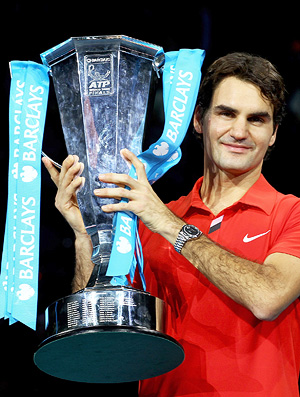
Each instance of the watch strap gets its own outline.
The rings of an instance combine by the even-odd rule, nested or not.
[[[179,253],[181,253],[181,251],[186,242],[190,240],[194,240],[199,238],[203,234],[196,226],[192,225],[184,225],[181,229],[176,240],[174,244],[174,249]],[[193,227],[193,229],[197,232],[193,235],[185,232],[185,230],[187,226]]]

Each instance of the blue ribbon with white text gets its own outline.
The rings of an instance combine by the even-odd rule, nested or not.
[[[10,65],[12,78],[10,92],[9,123],[9,166],[7,211],[0,277],[0,318],[9,318],[10,325],[18,320],[31,328],[36,330],[39,259],[40,203],[41,175],[41,163],[40,159],[48,98],[49,84],[48,67],[32,62],[12,61]]]
[[[201,78],[201,69],[205,54],[204,50],[192,50],[184,49],[177,52],[169,52],[165,54],[165,62],[163,74],[163,97],[165,113],[165,125],[161,137],[145,151],[138,156],[145,166],[148,180],[152,183],[159,179],[165,172],[180,161],[181,157],[180,146],[185,136],[193,114]],[[112,284],[127,284],[126,275],[130,275],[131,280],[133,279],[137,263],[144,289],[146,288],[143,272],[143,259],[137,229],[137,217],[133,213],[125,212],[117,212],[114,218],[114,241],[108,269],[106,274],[113,277]],[[131,177],[136,178],[135,168],[132,166],[129,173]]]

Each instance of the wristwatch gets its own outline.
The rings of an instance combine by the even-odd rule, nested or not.
[[[188,224],[185,224],[181,229],[175,242],[174,247],[177,252],[180,253],[185,243],[190,240],[198,239],[203,234],[196,226]]]

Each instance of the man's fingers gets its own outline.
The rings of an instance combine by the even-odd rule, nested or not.
[[[48,158],[44,157],[43,156],[42,161],[50,176],[53,181],[58,188],[59,180],[60,173]]]
[[[122,157],[128,164],[132,164],[135,168],[137,177],[141,182],[146,181],[147,181],[147,177],[144,164],[140,161],[136,155],[127,149],[122,149],[120,152]]]
[[[120,201],[123,197],[124,198],[131,200],[134,198],[134,193],[130,190],[123,188],[104,188],[100,189],[95,189],[94,192],[95,195],[104,198],[114,198]]]
[[[70,169],[73,167],[75,168],[78,163],[79,158],[75,155],[68,155],[66,159],[63,161],[60,176],[61,180],[63,180]]]
[[[74,181],[78,180],[78,186],[75,191],[75,195],[76,194],[81,191],[85,184],[85,177],[79,177],[77,178],[76,176],[76,179]],[[80,185],[79,183],[80,181]]]
[[[79,162],[79,157],[75,155],[74,156],[70,155],[63,161],[62,167],[60,175],[60,184],[63,189],[67,188],[72,182],[75,179],[81,175],[83,171],[84,167],[83,163]]]
[[[132,189],[138,188],[139,184],[139,182],[135,179],[126,174],[108,173],[104,174],[100,174],[98,178],[102,182],[110,184],[116,185],[121,188],[126,186]]]
[[[61,186],[64,190],[71,184],[73,180],[81,176],[84,169],[84,164],[79,161],[79,157],[76,155],[69,155],[64,161],[60,172],[56,168],[48,158],[44,157],[42,159],[43,162],[50,175],[51,178],[54,182],[57,187]]]
[[[67,207],[67,209],[73,206],[76,200],[76,193],[81,190],[82,186],[84,185],[85,179],[86,178],[80,177],[79,177],[75,179],[64,189],[58,189],[55,201],[56,208],[58,208],[60,212],[64,215],[65,210]]]

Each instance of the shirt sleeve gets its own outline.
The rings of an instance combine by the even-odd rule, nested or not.
[[[267,256],[273,253],[283,253],[295,256],[300,258],[300,199],[293,196],[287,196],[284,200],[280,202],[276,209],[276,215],[274,218],[274,225],[275,235],[271,246],[268,252]]]

